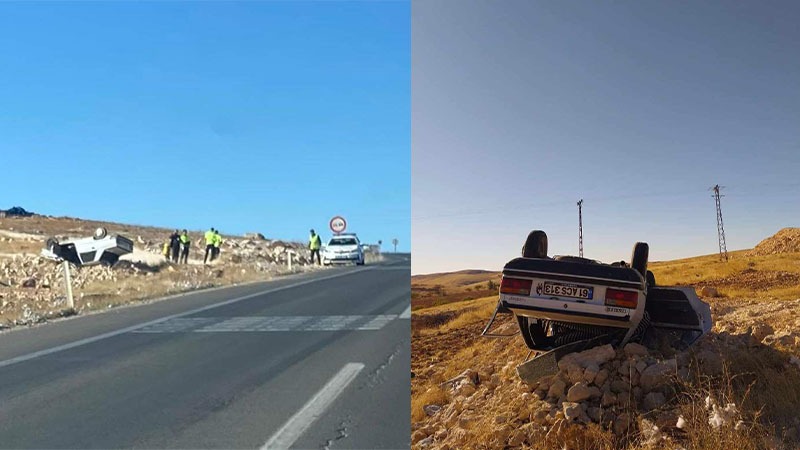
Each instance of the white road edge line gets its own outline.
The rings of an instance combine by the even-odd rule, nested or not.
[[[299,437],[324,413],[333,402],[355,378],[364,367],[363,363],[348,363],[319,391],[296,413],[262,446],[261,450],[287,449],[296,442]]]
[[[410,305],[397,317],[400,319],[410,319],[411,317],[411,305]]]
[[[22,355],[6,360],[0,361],[0,368],[9,366],[39,357],[88,344],[123,334],[145,327],[153,325],[172,319],[186,316],[227,305],[235,303],[255,297],[285,290],[315,282],[327,280],[358,273],[367,270],[371,270],[368,267],[324,277],[316,278],[243,296],[172,315],[113,331],[50,348]]]

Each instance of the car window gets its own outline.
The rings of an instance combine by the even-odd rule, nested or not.
[[[328,245],[332,246],[337,245],[357,245],[357,243],[355,239],[351,238],[346,238],[348,239],[339,239],[331,240]]]

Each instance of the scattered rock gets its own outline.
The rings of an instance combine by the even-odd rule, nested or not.
[[[675,375],[677,372],[677,363],[675,359],[671,359],[665,361],[659,362],[649,366],[642,373],[640,379],[640,384],[645,392],[649,392],[658,385],[666,382],[671,375]]]
[[[434,404],[424,405],[423,409],[427,416],[432,416],[438,413],[438,412],[443,408],[439,405]]]
[[[556,379],[549,388],[547,397],[552,398],[558,398],[563,395],[566,388],[566,382],[560,379]]]
[[[573,402],[564,402],[562,408],[563,406],[563,414],[567,420],[576,420],[582,415],[583,411],[579,403]]]
[[[649,392],[644,398],[642,407],[646,411],[651,411],[661,407],[666,403],[666,399],[663,393],[657,392]]]
[[[571,402],[581,402],[590,398],[597,398],[601,397],[602,393],[597,387],[593,386],[589,386],[583,382],[579,382],[570,387],[567,393],[567,400]]]
[[[774,329],[770,325],[762,323],[758,323],[751,327],[750,326],[749,333],[756,342],[760,343],[762,341],[769,335],[774,334]]]
[[[644,346],[640,344],[636,343],[629,343],[625,345],[623,350],[624,354],[629,357],[634,356],[639,356],[641,357],[649,355],[649,350]]]
[[[717,289],[709,286],[704,286],[706,287],[702,287],[700,291],[700,295],[704,297],[718,297],[719,295]]]
[[[595,379],[600,371],[599,366],[592,363],[587,366],[584,371],[583,376],[583,380],[587,383],[592,383]]]
[[[576,353],[572,353],[565,356],[557,363],[560,370],[566,370],[569,366],[574,365],[584,368],[591,364],[599,366],[609,361],[615,357],[616,353],[610,344],[605,344],[607,345],[598,346],[591,349]]]

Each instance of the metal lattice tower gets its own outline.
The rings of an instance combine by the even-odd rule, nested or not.
[[[722,217],[720,199],[720,190],[723,187],[716,185],[711,188],[714,192],[713,198],[715,198],[717,218],[717,223],[718,235],[720,258],[722,260],[728,261],[728,257],[725,240],[725,236]]]
[[[582,223],[582,205],[583,199],[579,200],[577,204],[579,211],[579,256],[583,258],[583,246]]]

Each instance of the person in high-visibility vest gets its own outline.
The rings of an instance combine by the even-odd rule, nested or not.
[[[167,241],[165,241],[162,247],[162,254],[168,261],[169,259],[170,247],[170,243],[168,239]]]
[[[220,234],[219,235],[219,230],[215,230],[215,234],[213,240],[213,247],[214,245],[212,260],[218,258],[220,253],[220,247],[222,242],[222,238]]]
[[[180,262],[184,264],[188,264],[188,258],[190,246],[191,243],[188,235],[187,230],[183,229],[180,237],[180,241],[182,248],[180,256]]]
[[[214,243],[215,237],[215,230],[212,226],[208,231],[205,232],[204,237],[206,245],[204,260],[205,265],[210,255],[213,261]]]
[[[311,264],[315,263],[314,262],[314,255],[316,254],[318,265],[321,265],[320,251],[321,245],[321,239],[319,235],[315,233],[315,232],[312,228],[310,231],[309,246],[310,251],[311,249]]]

